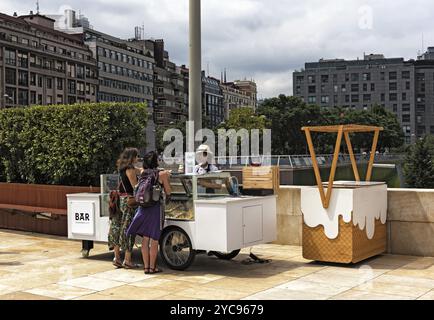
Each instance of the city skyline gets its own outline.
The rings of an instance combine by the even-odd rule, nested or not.
[[[385,3],[355,0],[345,2],[334,0],[325,3],[315,0],[310,0],[299,3],[291,3],[281,0],[264,1],[260,0],[219,1],[209,0],[203,2],[203,70],[209,69],[210,74],[218,78],[222,70],[226,68],[230,79],[254,79],[258,82],[259,98],[275,96],[281,93],[291,94],[293,90],[291,73],[301,68],[306,61],[317,61],[321,58],[339,58],[352,60],[363,57],[363,53],[381,53],[388,57],[403,57],[407,59],[413,58],[426,47],[433,43],[434,33],[426,28],[430,21],[429,10],[434,5],[426,0],[415,1],[410,7],[403,1],[395,1],[393,8]],[[97,0],[90,3],[79,0],[73,2],[52,0],[39,2],[41,14],[50,14],[57,13],[68,6],[86,15],[95,29],[123,38],[134,37],[134,27],[144,25],[146,38],[164,38],[168,49],[177,65],[188,63],[188,1],[160,0],[150,0],[146,1],[128,0],[120,2],[112,0]],[[4,0],[0,5],[0,11],[11,15],[16,11],[18,15],[28,14],[30,10],[36,11],[36,0],[25,0],[19,3],[9,0]]]

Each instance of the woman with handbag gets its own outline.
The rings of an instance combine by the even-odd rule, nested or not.
[[[143,158],[143,171],[141,177],[142,181],[146,181],[149,185],[150,196],[148,196],[149,202],[144,206],[140,206],[127,232],[127,236],[134,236],[138,235],[143,238],[142,245],[142,256],[144,264],[145,274],[153,274],[163,272],[156,267],[156,263],[158,251],[159,240],[163,226],[164,220],[163,213],[164,209],[162,204],[163,198],[163,188],[167,199],[170,197],[171,189],[169,181],[170,175],[168,171],[158,171],[158,156],[157,152],[150,152]]]
[[[134,197],[134,186],[138,184],[137,176],[142,171],[135,167],[138,160],[139,151],[135,148],[127,148],[122,153],[117,163],[120,178],[119,185],[119,214],[115,215],[111,220],[109,234],[108,238],[109,242],[109,247],[114,250],[114,256],[113,265],[118,268],[123,268],[130,269],[135,268],[131,260],[131,256],[135,241],[135,237],[129,236],[126,235],[126,231],[129,227],[136,211],[137,207]],[[122,263],[120,251],[125,251],[125,258]]]

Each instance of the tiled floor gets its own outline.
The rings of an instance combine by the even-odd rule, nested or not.
[[[272,259],[271,264],[260,264],[246,265],[241,262],[247,258],[248,249],[232,261],[222,261],[206,255],[198,255],[194,264],[187,271],[176,272],[163,267],[164,273],[156,275],[145,275],[142,270],[115,270],[111,264],[112,257],[104,244],[96,244],[89,259],[82,258],[80,252],[82,243],[68,240],[64,238],[0,230],[0,299],[75,299],[79,300],[108,299],[160,299],[183,300],[206,299],[241,299],[245,300],[268,299],[413,299],[434,300],[434,258],[384,255],[353,266],[346,266],[316,263],[302,258],[300,247],[284,246],[271,244],[254,247],[252,252],[262,257]],[[140,252],[134,251],[135,262],[140,263]]]

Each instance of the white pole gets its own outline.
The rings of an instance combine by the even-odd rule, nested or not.
[[[189,120],[191,124],[187,126],[187,149],[190,153],[195,151],[195,133],[202,128],[202,96],[201,53],[201,0],[189,0],[189,58],[190,62],[189,77]]]

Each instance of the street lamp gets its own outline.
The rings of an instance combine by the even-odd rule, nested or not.
[[[189,0],[189,59],[190,63],[189,76],[189,120],[190,124],[187,133],[187,148],[189,152],[194,152],[195,148],[194,144],[196,132],[201,129],[202,125],[202,81],[201,58],[202,60],[201,51],[201,0]]]

